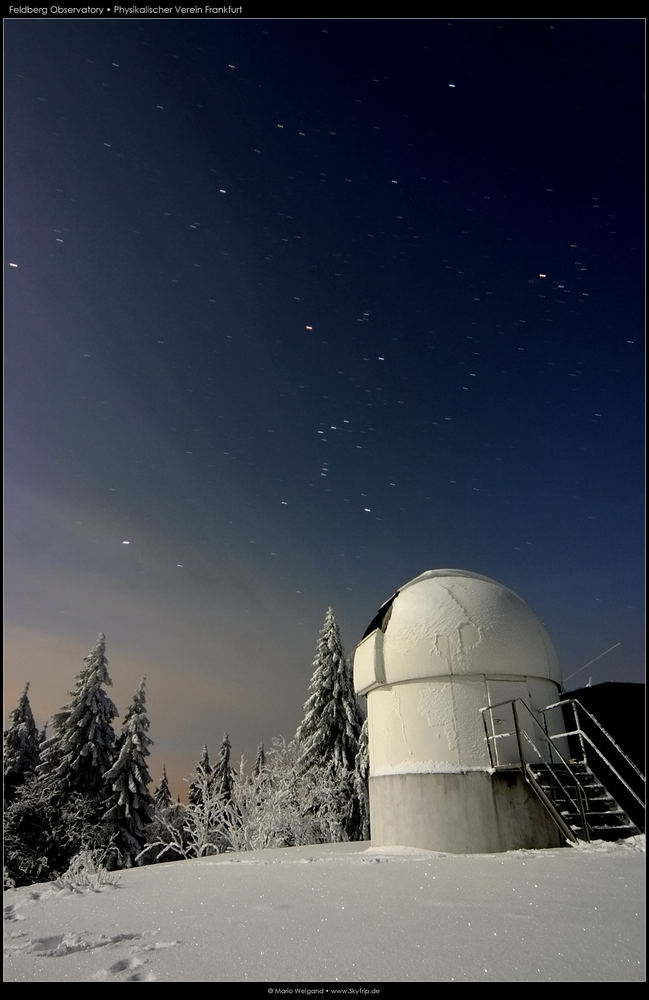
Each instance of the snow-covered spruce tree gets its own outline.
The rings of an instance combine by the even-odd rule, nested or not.
[[[211,785],[212,796],[220,801],[226,820],[220,832],[219,847],[222,852],[232,848],[232,842],[226,831],[226,825],[236,825],[241,822],[233,798],[233,792],[235,777],[235,772],[230,764],[231,746],[228,734],[226,732],[220,747],[219,758],[213,770]]]
[[[264,772],[266,756],[263,741],[258,747],[255,762],[253,768],[253,774],[256,778],[260,778]]]
[[[269,792],[269,777],[267,767],[265,746],[262,741],[258,747],[255,760],[252,771],[252,782],[258,808],[261,808],[263,801],[267,796]]]
[[[339,840],[356,839],[360,836],[358,812],[354,783],[355,763],[362,720],[355,694],[349,665],[344,654],[339,630],[333,610],[329,607],[318,638],[310,687],[310,695],[304,707],[304,717],[296,732],[296,741],[299,751],[298,768],[303,778],[317,776],[313,784],[315,798],[310,808],[320,813],[326,808],[330,813],[332,837]],[[318,799],[318,783],[327,788],[327,802]]]
[[[368,722],[367,716],[363,723],[359,739],[359,744],[355,762],[354,785],[358,810],[358,840],[370,840],[369,787],[369,755]]]
[[[105,653],[105,637],[102,633],[90,654],[84,658],[86,666],[78,675],[71,703],[53,717],[53,736],[40,742],[40,762],[33,777],[20,788],[5,817],[5,839],[9,861],[16,869],[22,884],[55,877],[67,869],[71,858],[80,851],[102,851],[107,845],[107,832],[100,820],[106,808],[107,787],[103,776],[114,762],[115,735],[111,724],[118,711],[102,687],[111,683]]]
[[[175,804],[172,797],[167,777],[165,764],[163,764],[162,778],[159,784],[154,791],[153,795],[155,808],[158,810],[166,810]]]
[[[39,762],[40,752],[39,732],[36,726],[28,697],[29,683],[27,683],[16,708],[10,713],[10,726],[4,733],[4,800],[6,805],[13,799],[16,789],[26,781],[34,772]]]
[[[147,839],[147,829],[154,819],[154,800],[148,789],[151,780],[146,761],[152,741],[147,734],[150,724],[146,713],[145,682],[143,678],[125,715],[120,740],[119,754],[114,764],[104,776],[112,791],[103,820],[111,837],[111,848],[116,853],[115,861],[116,867],[131,867],[135,858],[141,851]]]
[[[48,793],[63,801],[75,791],[87,796],[96,803],[99,817],[104,811],[107,788],[104,776],[115,762],[115,735],[112,723],[119,712],[103,688],[112,684],[108,671],[108,663],[105,651],[105,634],[100,634],[93,650],[84,658],[86,666],[77,676],[71,703],[53,717],[54,735],[41,745],[41,761],[37,770]]]
[[[212,777],[213,782],[216,792],[222,795],[226,801],[232,798],[233,778],[234,772],[230,764],[231,746],[228,734],[226,733],[221,744],[219,758],[213,770]]]
[[[204,790],[209,784],[212,774],[212,768],[210,764],[208,748],[204,744],[201,755],[194,771],[190,777],[188,792],[188,804],[192,806],[200,804],[204,794]]]

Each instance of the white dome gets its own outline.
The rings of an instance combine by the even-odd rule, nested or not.
[[[372,648],[371,656],[357,656],[359,676],[355,678],[357,690],[363,693],[377,684],[389,684],[421,678],[486,675],[504,677],[535,677],[551,680],[561,685],[561,674],[555,651],[544,627],[522,599],[499,582],[475,573],[453,569],[440,569],[425,572],[402,587],[381,609],[371,624],[358,651],[365,645]]]

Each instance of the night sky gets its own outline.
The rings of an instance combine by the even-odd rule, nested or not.
[[[5,535],[6,711],[13,709],[27,680],[38,725],[62,705],[99,632],[106,632],[113,696],[122,717],[141,676],[146,675],[155,780],[165,762],[176,795],[206,742],[214,758],[227,729],[235,759],[276,735],[292,736],[303,713],[317,637],[328,604],[334,606],[350,656],[377,609],[398,587],[427,569],[457,567],[494,577],[521,595],[547,626],[570,688],[609,680],[642,681],[644,608],[644,22],[640,20],[104,20],[47,18],[5,21]]]

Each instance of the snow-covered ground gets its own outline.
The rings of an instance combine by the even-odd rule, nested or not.
[[[645,980],[644,836],[612,844],[599,842],[578,848],[461,856],[398,847],[374,849],[363,843],[266,850],[146,867],[117,873],[117,885],[61,887],[51,883],[5,891],[5,982],[248,982],[265,984],[262,992],[308,984],[349,984],[370,989],[384,982],[641,982]]]

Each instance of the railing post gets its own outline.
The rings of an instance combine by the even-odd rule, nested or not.
[[[585,746],[577,709],[577,704],[575,699],[571,699],[571,703],[574,716],[574,726],[577,731],[581,748],[582,759],[581,763],[587,763]]]
[[[585,804],[584,806],[585,793],[580,783],[577,781],[576,787],[577,795],[577,799],[580,815],[582,822],[582,827],[586,841],[591,842],[590,829],[587,820]]]
[[[545,735],[546,741],[546,745],[550,743],[550,739],[548,729],[547,720],[546,715],[544,710],[540,713],[543,720],[543,728]],[[550,749],[550,759],[552,763],[552,749]]]
[[[489,756],[491,768],[495,770],[496,765],[495,765],[493,756],[492,747],[486,720],[486,712],[490,710],[488,706],[482,711],[482,715],[483,725],[485,732],[485,737],[488,749]]]
[[[515,727],[516,737],[519,755],[519,759],[522,771],[524,769],[524,763],[519,724],[518,719],[518,715],[516,707],[516,701],[519,699],[513,699],[511,703],[512,705],[513,719]]]

